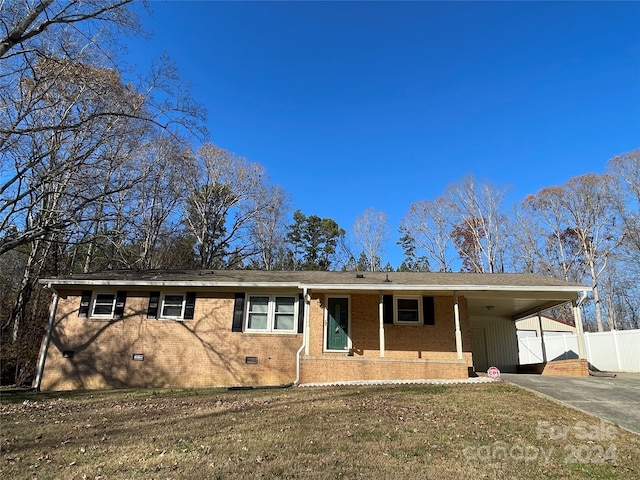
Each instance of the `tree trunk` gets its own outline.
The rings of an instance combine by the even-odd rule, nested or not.
[[[31,296],[33,277],[33,267],[36,261],[41,241],[37,240],[33,244],[25,265],[23,275],[20,283],[19,290],[11,315],[11,321],[13,322],[12,337],[12,341],[14,344],[18,341],[26,307]]]
[[[598,278],[596,274],[594,262],[590,261],[589,264],[590,273],[592,280],[592,288],[594,300],[594,308],[596,320],[596,324],[598,332],[602,332],[604,331],[602,319],[601,302],[598,283]]]

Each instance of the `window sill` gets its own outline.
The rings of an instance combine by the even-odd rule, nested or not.
[[[97,317],[93,316],[91,317],[87,317],[86,319],[92,322],[114,322],[120,320],[122,320],[122,318],[108,317]]]
[[[300,334],[296,331],[267,331],[249,330],[245,330],[241,333],[252,335],[284,335],[289,336],[294,335],[298,335]]]

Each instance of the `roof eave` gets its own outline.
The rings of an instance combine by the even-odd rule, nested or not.
[[[135,280],[113,279],[88,279],[84,280],[72,279],[40,279],[39,283],[48,285],[61,286],[124,286],[147,287],[212,287],[229,288],[234,287],[269,288],[303,288],[299,282],[228,282],[212,281],[190,280]]]
[[[531,285],[527,286],[505,285],[466,285],[462,284],[452,285],[415,285],[394,283],[356,284],[326,284],[298,282],[231,282],[192,280],[138,280],[116,279],[58,279],[39,279],[39,283],[51,286],[109,286],[158,287],[192,287],[205,288],[209,287],[228,288],[240,287],[251,288],[288,288],[316,290],[365,291],[428,291],[475,292],[490,291],[513,292],[557,292],[578,293],[588,290],[587,286],[573,285]]]

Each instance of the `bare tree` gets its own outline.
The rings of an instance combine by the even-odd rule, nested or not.
[[[364,254],[370,271],[379,271],[381,267],[382,246],[388,236],[387,215],[381,211],[376,211],[373,207],[365,210],[361,216],[357,216],[353,225],[352,230],[354,241]]]
[[[194,162],[192,157],[179,141],[172,136],[157,132],[144,139],[133,139],[137,148],[131,151],[125,148],[118,148],[114,155],[114,164],[125,163],[135,170],[135,180],[130,187],[104,197],[96,205],[95,223],[85,237],[77,242],[86,245],[86,259],[83,271],[92,271],[94,255],[103,268],[160,268],[164,255],[159,246],[164,243],[161,237],[173,238],[178,234],[182,208],[190,187],[184,178],[193,175]],[[105,172],[109,171],[108,167],[112,162],[105,161]],[[117,169],[118,176],[122,179],[122,169]]]
[[[272,270],[290,268],[288,264],[288,249],[286,243],[287,226],[286,221],[290,207],[288,197],[282,188],[278,186],[273,186],[262,191],[266,198],[259,200],[258,204],[263,205],[262,209],[258,211],[250,226],[251,243],[256,246],[256,252],[254,260],[251,266],[257,269]]]
[[[108,35],[137,25],[136,17],[123,6],[130,2],[73,1],[69,2],[37,2],[33,8],[30,2],[14,2],[9,8],[0,10],[5,31],[3,56],[0,60],[0,155],[0,254],[53,232],[59,232],[78,222],[69,215],[84,211],[83,206],[96,203],[104,193],[97,191],[93,182],[85,182],[85,193],[75,196],[75,203],[65,214],[29,225],[28,218],[30,201],[37,192],[54,184],[60,195],[68,183],[99,177],[105,143],[123,142],[122,135],[135,138],[141,129],[160,128],[173,134],[180,128],[192,129],[202,117],[200,109],[184,94],[185,90],[178,80],[173,65],[165,59],[155,64],[150,73],[136,86],[124,82],[108,54],[108,47],[113,38]]]
[[[401,222],[400,231],[406,238],[410,239],[411,247],[424,250],[433,264],[437,266],[438,271],[450,271],[453,259],[451,254],[454,213],[453,205],[447,197],[442,196],[430,201],[420,201],[411,205]]]
[[[3,29],[0,44],[0,58],[30,53],[35,40],[44,37],[48,40],[64,29],[65,33],[72,31],[74,24],[82,23],[87,34],[97,35],[99,31],[109,25],[114,28],[123,27],[131,28],[138,25],[136,19],[128,10],[122,8],[134,0],[119,0],[108,2],[97,0],[78,0],[66,1],[44,0],[33,2],[16,0],[0,9],[0,23]],[[87,28],[89,23],[94,23],[93,28]]]
[[[144,168],[126,161],[137,147],[133,140],[141,135],[141,122],[119,115],[98,115],[109,104],[109,110],[134,111],[140,107],[140,97],[122,85],[119,76],[113,71],[91,67],[81,64],[43,60],[33,67],[35,75],[46,76],[53,68],[62,67],[54,82],[25,82],[23,89],[25,95],[41,97],[37,110],[25,115],[23,124],[38,125],[40,118],[64,117],[63,121],[75,122],[78,117],[89,114],[93,121],[83,121],[78,128],[61,131],[34,129],[30,134],[22,133],[11,149],[3,151],[3,171],[8,172],[0,189],[3,201],[0,207],[0,255],[21,245],[29,245],[30,249],[13,314],[13,341],[17,340],[25,309],[33,288],[31,284],[39,274],[41,267],[36,268],[48,255],[52,243],[60,241],[64,233],[67,238],[87,228],[108,214],[105,210],[105,201],[109,196],[133,186],[144,173]]]
[[[638,288],[640,287],[640,270],[633,256],[629,256],[630,251],[620,246],[610,257],[605,269],[599,279],[599,284],[601,292],[601,301],[603,313],[603,320],[609,328],[619,330],[640,328],[640,300]]]
[[[631,248],[640,254],[640,149],[612,158],[608,163],[608,170],[617,182],[615,182],[616,196],[615,198],[618,211],[624,223],[628,234],[626,240]]]
[[[640,149],[611,158],[607,165],[607,170],[614,179],[614,199],[617,212],[622,221],[625,234],[620,245],[615,254],[611,271],[606,272],[605,283],[608,293],[608,313],[607,317],[610,323],[615,322],[616,328],[640,328],[640,261]]]
[[[624,235],[618,229],[619,222],[614,207],[612,196],[613,179],[609,176],[600,176],[592,173],[570,179],[563,187],[547,187],[525,201],[534,209],[540,220],[546,224],[550,238],[553,238],[561,258],[565,263],[569,252],[578,248],[591,282],[597,329],[603,332],[603,321],[599,280],[611,255],[621,242]],[[562,267],[565,272],[569,269],[567,264]]]
[[[79,128],[84,120],[94,120],[90,115],[66,115],[63,109],[56,111],[41,111],[41,103],[48,101],[49,88],[57,83],[58,79],[64,82],[82,65],[89,67],[115,69],[115,49],[109,48],[123,31],[139,31],[139,24],[136,16],[124,6],[133,0],[117,0],[112,2],[73,0],[67,2],[47,0],[33,2],[17,0],[0,9],[0,26],[2,30],[0,44],[0,90],[3,94],[0,98],[0,151],[16,149],[14,144],[24,134],[47,131],[59,133]],[[110,112],[103,108],[100,115],[123,112],[117,110]]]
[[[95,217],[95,209],[89,208],[105,197],[134,184],[141,174],[137,167],[125,174],[120,168],[127,163],[120,158],[110,157],[110,150],[123,150],[115,145],[123,145],[123,139],[135,138],[143,125],[122,115],[103,115],[106,104],[111,112],[117,109],[122,113],[141,109],[139,96],[122,85],[116,72],[80,65],[46,61],[33,68],[37,72],[42,70],[49,72],[58,66],[62,69],[52,82],[39,82],[24,86],[25,94],[42,96],[37,108],[24,115],[23,124],[33,125],[31,134],[22,133],[12,144],[13,148],[2,151],[3,182],[0,188],[3,202],[0,206],[0,254],[50,234],[64,231],[70,227],[81,228]],[[63,115],[62,120],[80,124],[76,129],[57,131],[37,127],[43,117],[48,124],[48,118]],[[92,116],[92,121],[78,119],[84,115]],[[40,89],[46,89],[46,94],[41,94]]]
[[[544,232],[537,223],[533,215],[527,210],[521,206],[517,206],[514,210],[511,218],[507,220],[507,227],[510,232],[507,242],[508,244],[509,260],[513,271],[531,273],[542,273],[543,256],[541,252],[544,240]]]
[[[117,226],[124,211],[115,208],[122,197],[150,174],[149,165],[140,161],[154,131],[161,129],[174,137],[180,132],[195,132],[202,113],[185,94],[171,63],[165,60],[155,64],[151,72],[136,83],[122,79],[115,47],[124,33],[138,31],[137,16],[126,6],[131,0],[54,0],[28,1],[16,0],[0,8],[0,170],[0,256],[16,252],[24,257],[24,269],[17,286],[9,322],[14,342],[25,340],[43,318],[37,313],[39,293],[34,280],[45,271],[57,271],[58,257],[68,252],[77,255],[80,250],[72,245],[87,242],[82,263],[90,269],[98,243],[106,238],[103,231],[106,225]]]
[[[271,198],[267,193],[266,175],[262,166],[256,163],[252,163],[212,144],[204,144],[196,154],[198,163],[197,177],[190,180],[193,187],[187,201],[184,218],[184,223],[188,232],[196,238],[196,246],[199,266],[203,268],[228,268],[256,253],[256,246],[251,242],[252,224],[269,206]]]
[[[147,163],[152,165],[152,173],[131,192],[132,196],[136,201],[133,214],[130,218],[129,226],[133,244],[135,248],[134,266],[141,268],[159,268],[162,262],[160,258],[162,251],[159,247],[163,237],[171,238],[178,232],[181,212],[190,187],[184,180],[185,176],[189,178],[194,174],[189,173],[195,168],[193,156],[185,148],[171,136],[164,135],[154,141],[147,155]]]
[[[506,234],[505,229],[505,216],[502,210],[502,205],[507,189],[503,187],[495,186],[487,182],[477,183],[473,175],[469,175],[460,182],[449,187],[446,195],[452,200],[457,220],[453,231],[460,257],[468,262],[467,268],[479,272],[488,273],[503,272],[505,267]]]

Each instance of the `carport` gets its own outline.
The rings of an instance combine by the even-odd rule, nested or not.
[[[582,320],[579,305],[586,295],[586,287],[578,284],[568,284],[556,285],[494,285],[485,290],[476,289],[459,292],[467,298],[471,332],[471,337],[474,368],[477,372],[484,372],[491,366],[497,366],[501,371],[515,373],[518,363],[518,344],[515,321],[536,315],[541,323],[541,313],[548,309],[566,304],[571,304],[578,340],[578,360],[583,360],[586,365]],[[541,338],[543,347],[544,363],[547,364],[544,343],[544,334]],[[546,373],[552,373],[550,368]]]

